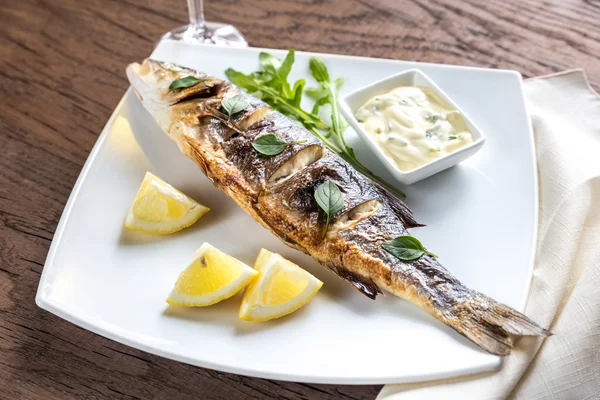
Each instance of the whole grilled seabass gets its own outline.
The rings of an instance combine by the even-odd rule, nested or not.
[[[407,228],[419,226],[407,206],[376,183],[365,177],[334,153],[302,126],[231,84],[190,69],[148,59],[141,64],[135,63],[128,66],[127,75],[137,95],[164,131],[179,147],[183,153],[195,161],[214,185],[236,201],[240,207],[289,246],[311,255],[315,260],[372,299],[384,290],[405,299],[422,308],[487,351],[497,355],[510,354],[514,337],[523,335],[546,336],[551,334],[519,312],[465,286],[448,272],[434,257],[426,254],[413,261],[402,261],[382,248],[382,244],[401,235],[407,235]],[[331,224],[324,237],[326,218],[314,199],[314,190],[327,180],[334,182],[344,195],[344,207],[333,216]],[[287,146],[283,152],[274,156],[264,156],[253,148],[252,143],[258,136],[270,133],[289,143],[303,141]],[[221,103],[224,99],[240,93],[249,105],[231,117],[222,112]],[[200,82],[191,87],[169,90],[172,81],[188,76],[199,78]]]

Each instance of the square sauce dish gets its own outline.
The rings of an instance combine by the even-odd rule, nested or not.
[[[341,110],[347,121],[367,143],[371,149],[399,182],[406,184],[412,184],[458,164],[474,154],[484,145],[485,139],[479,128],[444,91],[420,70],[411,69],[381,80],[350,93],[339,101]]]

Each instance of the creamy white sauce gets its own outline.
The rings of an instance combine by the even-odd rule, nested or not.
[[[430,88],[420,87],[398,87],[387,93],[371,98],[356,112],[355,116],[366,132],[373,140],[396,165],[400,170],[410,171],[461,148],[473,142],[473,136],[468,129],[461,113],[447,104]]]

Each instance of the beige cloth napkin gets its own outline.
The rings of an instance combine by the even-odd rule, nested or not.
[[[511,355],[505,358],[502,369],[498,372],[431,382],[385,386],[376,400],[517,399],[600,399],[600,97],[589,85],[582,70],[575,70],[549,76],[531,79],[525,82],[525,94],[534,130],[539,170],[540,208],[539,231],[535,268],[525,313],[543,326],[548,326],[555,335],[543,341],[531,338],[524,338],[518,341]]]

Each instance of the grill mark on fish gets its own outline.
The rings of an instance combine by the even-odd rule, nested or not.
[[[258,106],[249,113],[247,117],[243,118],[243,120],[239,122],[238,126],[243,130],[247,130],[251,129],[262,121],[273,111],[270,107],[266,106]]]
[[[327,152],[324,147],[317,144],[310,144],[312,145],[305,146],[288,158],[268,179],[268,183],[272,185],[290,178],[297,173],[301,171],[325,156]]]
[[[181,96],[173,99],[171,105],[176,105],[185,102],[189,102],[195,100],[202,99],[206,99],[215,96],[219,86],[207,86],[203,84],[198,84],[200,90],[190,90],[190,94],[186,96]],[[193,89],[194,87],[190,88]]]
[[[339,216],[330,229],[332,233],[355,226],[357,224],[364,219],[368,218],[376,212],[381,206],[380,200],[375,199],[368,200],[350,209],[346,212]]]
[[[383,242],[407,233],[407,228],[419,226],[407,205],[378,184],[363,176],[338,156],[327,150],[322,143],[303,127],[230,84],[216,79],[207,81],[215,87],[209,90],[199,87],[193,90],[174,93],[167,88],[172,80],[189,75],[200,77],[206,75],[181,67],[165,70],[158,62],[147,60],[141,65],[132,63],[127,70],[128,77],[140,99],[171,139],[177,143],[181,150],[198,164],[213,184],[235,200],[240,207],[289,246],[309,254],[322,265],[373,300],[383,289],[422,308],[490,353],[504,355],[510,353],[513,336],[531,335],[546,336],[551,334],[517,311],[465,286],[448,272],[435,258],[425,255],[414,261],[401,261],[382,249]],[[322,237],[326,218],[314,200],[314,189],[327,180],[332,180],[345,195],[344,208],[332,216],[332,228]],[[248,107],[230,119],[232,123],[243,128],[233,135],[227,121],[204,114],[209,106],[218,108],[224,98],[239,93],[248,101]],[[267,133],[272,133],[289,143],[304,140],[305,144],[288,146],[280,155],[265,158],[252,148],[252,139]],[[322,156],[289,169],[290,175],[270,183],[269,178],[287,163],[295,163],[305,150],[322,148]],[[353,210],[358,210],[352,223],[336,228],[336,224],[350,221]],[[361,214],[361,204],[378,204]],[[183,100],[172,104],[168,102],[178,96]],[[199,96],[199,92],[208,93],[208,97]]]

